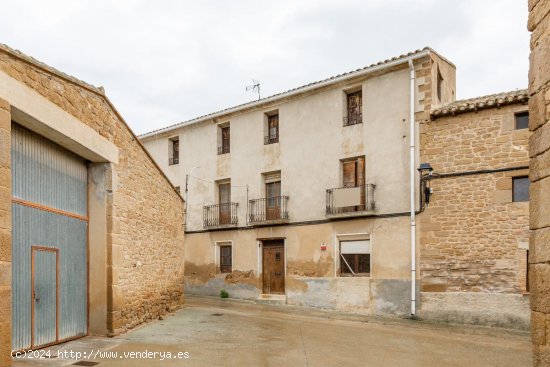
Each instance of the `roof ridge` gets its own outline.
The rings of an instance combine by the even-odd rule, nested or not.
[[[1,50],[38,67],[44,70],[54,74],[60,77],[101,95],[105,95],[105,89],[101,86],[97,87],[73,76],[65,73],[29,55],[28,55],[17,49],[12,48],[6,44],[0,43],[0,50]]]
[[[206,114],[182,121],[163,127],[140,134],[139,137],[143,137],[151,134],[158,133],[162,131],[168,131],[194,122],[198,122],[219,114],[225,112],[232,110],[244,108],[249,105],[251,106],[260,103],[265,103],[269,100],[276,98],[288,93],[297,92],[302,89],[326,82],[342,77],[367,70],[378,66],[382,66],[391,62],[400,60],[417,55],[423,52],[428,51],[437,55],[454,66],[453,64],[430,47],[426,46],[426,47],[412,51],[396,56],[359,68],[312,82],[280,92],[271,95],[254,101],[251,101],[225,108]]]

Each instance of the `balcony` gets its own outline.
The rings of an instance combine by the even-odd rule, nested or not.
[[[208,229],[232,227],[237,226],[238,222],[238,203],[231,202],[229,203],[225,203],[213,205],[205,206],[203,208],[203,227]]]
[[[265,224],[265,225],[281,223],[287,223],[289,218],[287,202],[288,202],[289,196],[275,196],[277,197],[264,198],[249,200],[249,223],[257,225]]]
[[[343,117],[343,126],[347,126],[354,125],[362,123],[362,113],[352,113],[354,114],[350,114],[347,116]]]
[[[223,144],[219,146],[218,147],[218,155],[221,155],[230,153],[230,145],[228,144]]]
[[[170,157],[169,159],[169,163],[170,167],[171,165],[175,165],[179,164],[179,157]]]
[[[267,145],[277,143],[279,142],[279,138],[278,135],[266,135],[268,136],[264,136],[264,145]]]
[[[326,217],[333,218],[363,216],[373,214],[375,209],[374,190],[376,185],[372,184],[365,184],[365,185],[353,187],[345,187],[328,189],[326,193]]]

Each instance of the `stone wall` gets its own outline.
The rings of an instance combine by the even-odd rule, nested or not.
[[[534,347],[534,367],[550,366],[550,281],[550,215],[550,0],[528,0],[529,12],[528,29],[532,32],[530,45],[531,49],[529,77],[530,111],[530,123],[529,128],[533,132],[529,144],[529,152],[531,160],[530,178],[532,182],[531,189],[530,227],[532,231],[530,241],[530,267],[532,340]]]
[[[9,364],[11,352],[11,317],[6,317],[6,315],[11,315],[11,211],[11,152],[10,148],[11,138],[11,124],[10,105],[5,101],[0,98],[0,316],[0,358],[0,365],[4,366]]]
[[[108,329],[110,333],[117,334],[180,307],[183,302],[183,206],[182,199],[156,165],[136,137],[104,94],[103,90],[86,84],[2,45],[0,49],[0,69],[13,78],[27,85],[96,131],[119,148],[119,164],[107,165],[106,174],[107,194],[107,277]]]
[[[529,134],[528,129],[514,130],[514,113],[527,110],[527,106],[520,103],[501,107],[444,117],[422,123],[420,128],[421,150],[421,162],[429,162],[434,169],[434,176],[429,183],[433,190],[429,204],[419,216],[420,244],[420,270],[422,298],[422,316],[456,322],[466,322],[507,327],[528,328],[528,297],[523,295],[526,291],[527,244],[529,237],[529,202],[512,202],[512,178],[529,175],[527,145]],[[462,302],[475,305],[476,299],[485,304],[485,311],[477,313],[475,308],[466,313],[455,306]],[[506,294],[515,296],[500,297],[487,294]],[[515,313],[519,309],[524,313]]]

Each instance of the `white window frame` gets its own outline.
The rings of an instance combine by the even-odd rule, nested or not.
[[[338,270],[340,269],[341,263],[341,258],[340,243],[347,241],[353,241],[368,240],[370,243],[370,272],[368,276],[362,274],[361,277],[368,278],[372,278],[374,269],[373,264],[373,238],[372,234],[368,233],[343,233],[341,234],[335,234],[333,241],[333,248],[335,256],[334,267],[334,277],[341,277]]]
[[[216,270],[216,274],[230,274],[228,273],[223,273],[219,270],[221,265],[220,250],[220,246],[231,246],[231,267],[232,273],[235,269],[234,247],[233,240],[225,240],[223,241],[215,241],[214,244],[214,261]]]

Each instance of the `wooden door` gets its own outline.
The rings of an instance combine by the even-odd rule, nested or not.
[[[231,210],[230,206],[231,196],[231,187],[230,183],[224,183],[218,185],[219,191],[219,218],[220,224],[230,224],[231,218]]]
[[[263,249],[263,293],[268,294],[285,294],[285,268],[284,245],[283,241],[270,241],[268,242],[264,242]]]
[[[281,219],[281,181],[274,182],[268,183],[267,182],[266,187],[267,200],[266,207],[266,220],[274,220]]]

